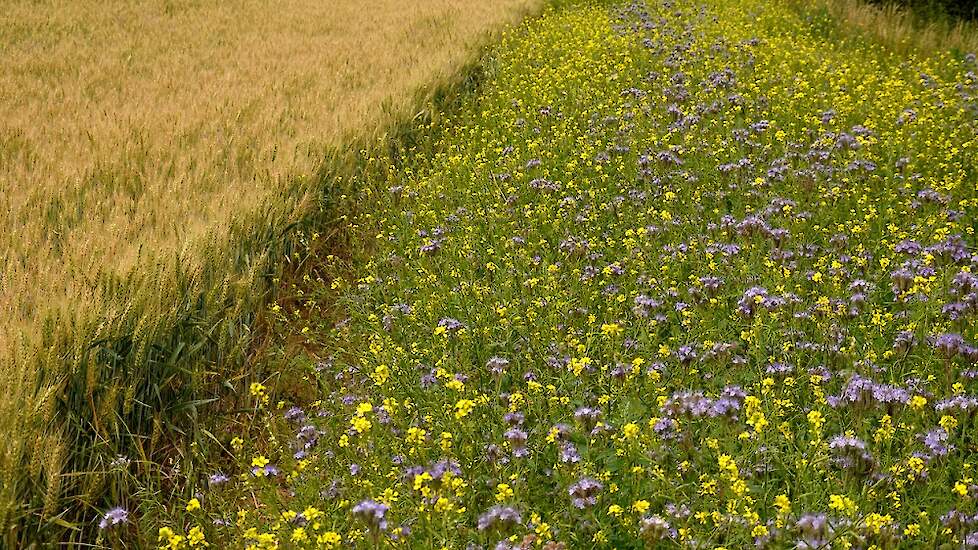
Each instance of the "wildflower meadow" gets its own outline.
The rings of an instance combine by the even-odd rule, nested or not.
[[[978,64],[969,52],[899,54],[840,25],[825,13],[774,0],[637,0],[629,2],[566,2],[508,32],[487,54],[479,87],[419,125],[417,138],[390,155],[365,158],[365,176],[348,181],[346,227],[356,239],[342,252],[317,247],[321,234],[305,235],[309,256],[285,295],[267,310],[270,338],[255,352],[253,377],[230,380],[245,405],[225,408],[211,429],[212,441],[169,470],[168,493],[119,495],[115,507],[100,511],[99,543],[120,546],[132,536],[162,548],[440,548],[465,549],[674,548],[978,548],[978,254]]]

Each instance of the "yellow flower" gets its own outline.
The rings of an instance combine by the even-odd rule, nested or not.
[[[648,511],[650,507],[650,503],[646,500],[637,500],[632,504],[632,509],[640,514],[644,514]]]
[[[338,547],[342,541],[340,535],[332,531],[328,531],[317,537],[317,542],[321,545],[330,550]]]
[[[202,546],[209,546],[205,539],[205,535],[203,534],[202,529],[198,526],[193,527],[188,534],[187,539],[188,542],[191,547]]]
[[[466,399],[462,399],[457,402],[455,406],[455,415],[456,419],[461,419],[469,415],[475,406],[475,402],[471,400]]]
[[[454,507],[450,500],[444,497],[439,497],[435,504],[434,509],[436,512],[443,513],[451,511]]]
[[[324,513],[316,508],[309,505],[302,513],[303,517],[310,522],[314,522],[320,518],[324,516]]]
[[[829,508],[847,515],[854,515],[858,509],[854,501],[846,496],[834,494],[830,496]]]
[[[407,432],[407,437],[406,439],[408,443],[415,444],[422,443],[425,439],[427,433],[425,430],[415,427],[410,427]]]
[[[357,433],[363,433],[369,430],[372,426],[371,421],[363,417],[357,416],[351,419],[351,425]]]
[[[892,418],[888,415],[884,415],[880,421],[880,425],[874,435],[874,441],[878,443],[885,441],[889,441],[895,433],[895,429],[892,423]]]
[[[811,424],[814,431],[820,431],[825,422],[823,415],[817,410],[813,410],[808,413],[807,418],[809,423]]]
[[[198,498],[193,498],[186,504],[186,511],[191,512],[201,509],[201,504]]]
[[[623,436],[627,439],[633,439],[637,437],[640,433],[640,429],[638,425],[634,423],[627,423],[622,429]]]
[[[377,386],[383,386],[387,381],[389,377],[390,373],[389,367],[386,365],[380,365],[375,368],[373,373],[371,376]]]
[[[730,455],[722,454],[718,456],[718,465],[721,470],[726,473],[731,480],[736,480],[739,476],[739,470],[737,464]]]
[[[170,539],[175,535],[174,531],[168,527],[161,527],[158,531],[158,541],[162,542]]]
[[[953,416],[945,415],[940,418],[939,425],[947,431],[951,432],[958,426],[958,422]]]
[[[269,464],[269,460],[265,457],[260,455],[255,457],[254,457],[251,463],[252,467],[262,468],[268,464]]]
[[[308,540],[308,535],[303,527],[297,527],[293,532],[291,536],[291,541],[298,543],[304,542]]]
[[[878,534],[881,532],[882,528],[891,523],[893,520],[889,514],[885,515],[881,515],[877,513],[871,513],[866,517],[865,522],[869,531],[874,534]]]
[[[507,483],[501,483],[496,486],[497,491],[496,496],[496,500],[500,502],[504,501],[514,496],[514,491]]]
[[[776,496],[774,500],[774,505],[778,510],[780,515],[785,515],[791,512],[791,503],[789,499],[786,494],[781,494]]]
[[[161,546],[161,548],[168,548],[171,550],[177,550],[182,547],[186,537],[179,535],[175,534],[168,538],[166,546]]]

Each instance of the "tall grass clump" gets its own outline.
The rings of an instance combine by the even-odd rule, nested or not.
[[[530,1],[338,2],[324,4],[302,0],[271,4],[247,0],[213,5],[193,2],[26,2],[6,2],[0,16],[0,148],[0,314],[0,434],[0,546],[15,548],[46,542],[90,542],[103,506],[128,490],[122,480],[159,474],[158,461],[180,455],[186,445],[214,435],[197,430],[197,411],[217,396],[238,391],[230,381],[246,374],[257,314],[284,263],[307,228],[335,225],[345,214],[336,207],[362,152],[371,150],[465,62],[489,31],[518,18],[536,4]]]
[[[906,55],[912,53],[933,54],[943,52],[954,52],[961,55],[978,50],[978,21],[935,15],[913,9],[904,4],[892,2],[868,2],[864,0],[789,0],[789,4],[803,13],[806,20],[816,24],[828,23],[839,26],[841,30],[839,38],[860,36],[879,42],[891,50]]]
[[[320,548],[966,548],[978,546],[978,436],[978,257],[974,221],[978,212],[978,67],[974,56],[945,52],[902,55],[837,23],[817,26],[790,5],[774,0],[651,0],[613,3],[585,2],[549,12],[501,41],[479,92],[426,128],[431,142],[373,162],[382,178],[364,180],[352,196],[359,205],[350,227],[370,240],[342,269],[313,265],[268,312],[277,340],[261,349],[241,414],[222,428],[211,458],[183,476],[184,490],[156,504],[160,516],[141,528],[169,547]],[[128,532],[129,524],[102,530],[104,541]]]
[[[978,5],[972,0],[873,0],[874,3],[884,5],[898,5],[916,11],[921,17],[950,19],[957,18],[974,20],[978,18]]]

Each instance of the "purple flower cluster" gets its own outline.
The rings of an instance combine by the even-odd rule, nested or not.
[[[572,505],[579,509],[584,509],[597,503],[597,498],[598,494],[603,488],[603,484],[592,478],[588,477],[583,477],[568,488],[568,492],[571,497]]]
[[[492,507],[478,518],[478,531],[497,530],[502,531],[507,529],[522,522],[522,518],[520,512],[513,507],[501,505],[497,505]]]
[[[388,527],[386,516],[389,509],[388,505],[371,500],[363,500],[354,506],[351,510],[353,515],[364,521],[370,529],[377,531],[386,531]]]
[[[510,363],[506,358],[495,356],[487,360],[486,367],[493,376],[500,377],[505,373]]]
[[[958,414],[964,416],[973,414],[978,408],[978,398],[966,395],[958,395],[941,400],[935,403],[935,410],[940,413],[953,415]]]
[[[720,396],[715,399],[705,397],[702,391],[683,391],[674,393],[670,396],[662,407],[662,412],[669,416],[681,416],[685,415],[695,417],[734,417],[742,406],[746,393],[738,386],[728,386],[722,391]]]
[[[840,435],[831,439],[829,443],[829,448],[834,463],[838,466],[853,473],[862,475],[870,473],[875,468],[875,461],[868,450],[865,442],[858,438],[844,435]]]
[[[907,403],[912,395],[905,389],[890,385],[876,382],[857,374],[852,376],[842,389],[839,395],[830,396],[826,399],[831,407],[867,407],[878,404],[890,406]]]
[[[107,511],[99,522],[99,529],[102,530],[121,524],[128,523],[129,517],[128,511],[122,507],[116,507]]]
[[[653,542],[660,541],[669,538],[675,538],[677,534],[676,530],[672,528],[669,522],[660,516],[656,515],[652,515],[641,519],[639,523],[640,527],[640,534],[645,541]]]
[[[961,335],[956,333],[943,333],[930,338],[931,345],[948,361],[960,355],[971,361],[978,361],[978,349],[967,343]]]
[[[928,451],[924,458],[931,459],[948,455],[950,451],[954,449],[954,446],[948,443],[949,435],[947,431],[941,427],[937,427],[925,433],[921,438],[923,443]]]
[[[834,528],[825,514],[805,514],[799,518],[795,525],[795,529],[798,537],[796,543],[796,548],[800,550],[811,550],[827,548],[834,535]]]
[[[769,295],[767,288],[756,286],[747,289],[739,300],[737,310],[740,314],[747,317],[751,317],[761,309],[772,311],[782,306],[787,303],[786,299],[782,297]]]

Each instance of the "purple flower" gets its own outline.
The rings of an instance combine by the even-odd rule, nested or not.
[[[584,477],[569,487],[568,492],[571,497],[573,506],[579,509],[583,509],[589,506],[594,506],[597,502],[597,495],[603,489],[603,485],[599,482],[589,477]]]
[[[639,295],[634,298],[634,304],[633,312],[639,317],[647,317],[652,316],[659,321],[666,321],[667,317],[660,311],[664,305],[663,302],[645,295]]]
[[[916,241],[907,239],[896,244],[894,248],[895,252],[905,254],[912,256],[918,256],[923,249],[922,245]]]
[[[738,302],[738,307],[737,311],[743,315],[748,317],[753,316],[756,311],[759,304],[763,304],[768,298],[768,294],[766,289],[762,287],[753,287],[745,291],[742,297]]]
[[[950,286],[951,294],[958,296],[964,296],[974,292],[978,291],[978,276],[966,271],[961,271],[955,275]]]
[[[830,440],[829,445],[829,449],[833,456],[833,462],[837,465],[842,468],[858,474],[865,474],[870,472],[875,466],[875,462],[871,454],[868,450],[865,442],[857,438],[843,435],[839,435]]]
[[[760,217],[751,215],[746,217],[736,225],[736,232],[742,236],[762,235],[767,236],[770,232],[770,228],[766,222]]]
[[[486,367],[492,375],[498,377],[503,375],[510,363],[507,359],[495,356],[487,360]]]
[[[935,404],[935,410],[940,413],[951,413],[970,414],[978,408],[978,398],[965,395],[957,395],[940,401]]]
[[[318,441],[319,433],[315,427],[311,425],[306,425],[299,429],[296,436],[297,440],[302,446],[302,448],[307,449],[314,447]]]
[[[964,339],[960,334],[952,333],[944,333],[931,338],[933,347],[946,359],[951,359],[960,353],[966,346]]]
[[[578,463],[581,459],[576,447],[571,442],[563,442],[560,447],[560,460],[564,463]]]
[[[867,406],[873,404],[882,404],[887,405],[904,404],[909,401],[910,395],[907,390],[894,386],[878,383],[857,374],[852,376],[837,396],[829,396],[827,400],[831,407],[849,406]]]
[[[796,548],[808,550],[827,547],[832,534],[832,528],[825,514],[804,514],[796,523],[795,527],[799,535]]]
[[[115,507],[106,512],[99,523],[99,529],[102,530],[120,524],[128,523],[128,511],[121,507]]]
[[[504,415],[504,420],[508,425],[513,426],[518,426],[523,424],[525,420],[525,414],[518,412],[511,412]]]
[[[446,473],[450,473],[455,476],[461,476],[461,470],[458,462],[450,459],[443,459],[436,462],[429,467],[428,472],[434,481],[440,481]]]
[[[479,531],[484,531],[492,529],[503,530],[522,522],[521,514],[515,508],[501,505],[497,505],[492,507],[485,513],[478,518],[478,527]]]
[[[223,473],[219,471],[209,476],[208,481],[208,485],[211,487],[217,487],[227,482],[231,479]]]
[[[954,446],[948,444],[949,434],[942,427],[937,427],[925,433],[921,438],[925,446],[928,448],[929,454],[928,458],[941,457],[946,456],[950,451],[954,449]]]
[[[367,523],[368,527],[374,530],[383,531],[387,530],[388,524],[386,517],[389,508],[387,505],[371,500],[363,500],[353,507],[351,512],[360,519]]]
[[[792,366],[784,363],[773,363],[766,368],[766,373],[770,374],[786,376],[792,373],[794,369]]]
[[[602,410],[585,406],[577,409],[574,414],[574,418],[584,426],[586,430],[591,430],[602,417]]]
[[[642,537],[648,541],[658,541],[667,538],[672,538],[676,536],[676,531],[672,529],[670,523],[663,518],[657,515],[653,515],[640,520],[640,533]]]
[[[692,346],[687,345],[683,345],[678,348],[676,352],[676,357],[683,365],[687,365],[693,362],[697,358],[697,354],[695,350]]]
[[[504,436],[513,449],[513,453],[515,457],[524,457],[529,454],[526,446],[526,442],[528,438],[528,434],[524,431],[518,428],[511,428],[504,433]]]
[[[894,339],[893,349],[898,352],[904,353],[910,350],[917,342],[916,338],[912,332],[908,331],[899,331]]]
[[[467,327],[465,324],[453,318],[443,318],[438,322],[437,326],[445,328],[448,332],[457,332]]]
[[[273,464],[268,464],[262,467],[252,467],[252,473],[257,477],[272,477],[276,476],[280,473],[280,469]]]
[[[890,277],[892,282],[892,289],[895,294],[900,294],[910,289],[914,280],[914,273],[906,267],[902,267],[890,273]]]
[[[420,247],[419,251],[425,255],[432,255],[436,253],[441,247],[444,239],[433,239],[428,242]]]
[[[301,408],[293,406],[285,412],[284,417],[287,420],[293,421],[299,423],[303,422],[307,418],[304,412]]]

